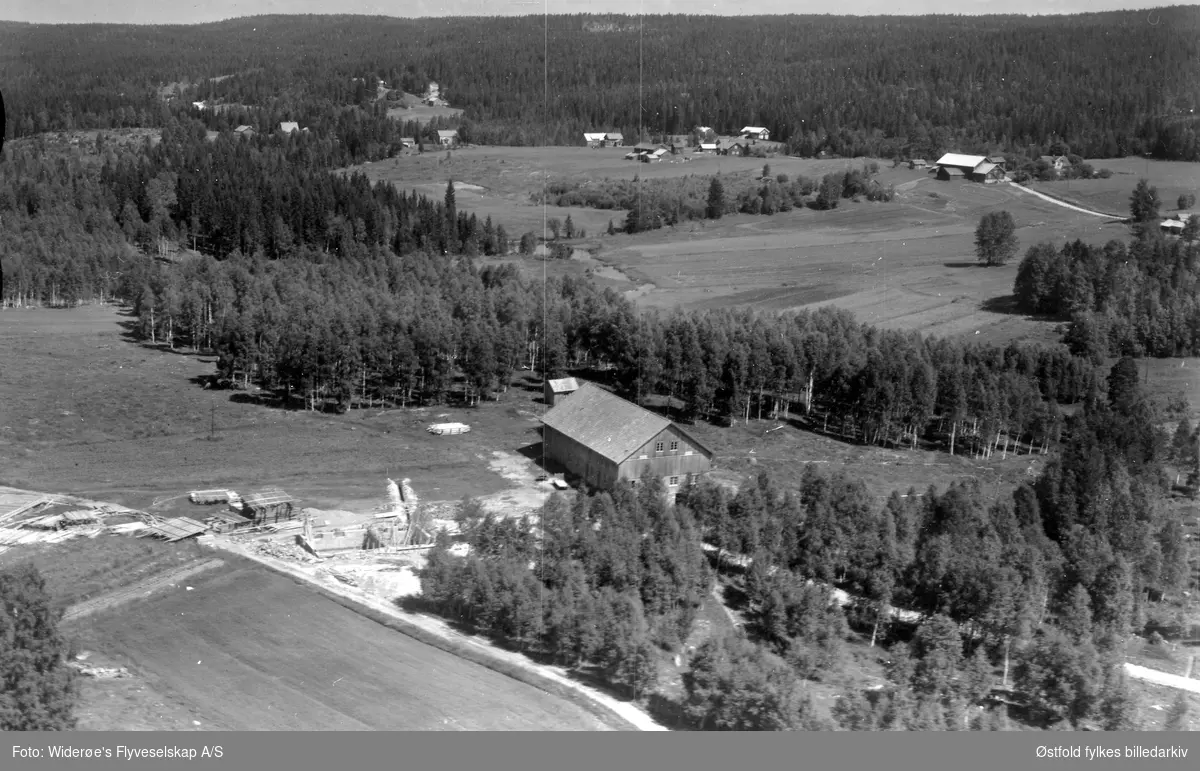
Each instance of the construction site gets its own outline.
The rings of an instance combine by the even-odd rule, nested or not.
[[[203,545],[235,547],[237,551],[310,566],[322,566],[321,572],[349,585],[357,585],[356,573],[368,573],[384,595],[394,596],[416,593],[415,577],[407,570],[404,581],[388,580],[387,572],[419,563],[420,554],[431,547],[439,530],[455,534],[456,526],[446,503],[422,504],[407,478],[398,482],[389,478],[379,504],[372,511],[356,512],[301,507],[299,500],[277,488],[245,493],[221,489],[191,491],[185,495],[193,510],[182,516],[171,516],[78,497],[0,487],[0,553],[15,546],[50,545],[78,538],[118,537],[153,538],[171,542],[195,539]],[[347,565],[344,571],[335,567],[339,562]],[[171,499],[159,499],[159,507]]]

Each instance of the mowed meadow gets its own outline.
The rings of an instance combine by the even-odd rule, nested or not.
[[[1012,287],[1020,257],[1028,247],[1044,241],[1059,245],[1074,238],[1095,244],[1129,237],[1128,226],[1115,219],[1081,213],[1045,200],[1014,185],[936,181],[929,172],[879,161],[878,181],[897,190],[891,203],[843,200],[833,212],[799,208],[772,216],[734,215],[717,220],[699,220],[634,235],[605,233],[609,222],[621,228],[626,211],[540,205],[532,200],[547,184],[564,181],[724,175],[757,178],[766,164],[772,174],[819,179],[822,175],[861,167],[871,159],[752,158],[695,155],[648,165],[623,159],[625,149],[469,147],[395,158],[354,168],[371,177],[434,197],[444,196],[447,180],[455,180],[457,208],[505,227],[511,238],[530,230],[541,235],[545,220],[570,218],[587,233],[570,265],[526,259],[520,261],[536,275],[588,274],[601,284],[629,293],[644,308],[746,307],[775,312],[830,304],[850,310],[866,323],[942,336],[968,335],[985,342],[1057,339],[1056,325],[1012,312]],[[1007,266],[987,268],[976,264],[973,233],[984,213],[1002,210],[1013,214],[1021,251]],[[1149,162],[1149,174],[1163,196],[1183,189],[1190,164]],[[1125,203],[1138,178],[1119,172],[1108,180],[1072,181],[1071,188],[1121,185]],[[1120,204],[1084,198],[1078,203],[1124,212]],[[1105,162],[1106,167],[1146,165],[1140,158]]]
[[[188,579],[186,583],[89,618],[67,628],[76,643],[110,664],[129,668],[160,702],[163,713],[184,713],[204,730],[610,730],[603,722],[577,705],[445,651],[417,641],[287,578],[250,564],[230,564]],[[109,689],[95,686],[83,706],[86,727],[113,729],[106,720],[129,720],[120,707],[140,701],[136,696],[110,704]]]

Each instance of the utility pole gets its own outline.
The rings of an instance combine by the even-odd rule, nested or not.
[[[210,406],[210,433],[209,440],[214,442],[215,438],[215,401]]]

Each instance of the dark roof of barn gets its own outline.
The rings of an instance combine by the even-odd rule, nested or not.
[[[586,382],[542,416],[543,424],[576,441],[615,463],[623,462],[655,436],[672,425],[670,420],[619,397],[593,384]],[[710,456],[712,452],[677,426],[678,430]]]

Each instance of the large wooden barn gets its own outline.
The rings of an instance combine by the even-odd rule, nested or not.
[[[596,385],[583,382],[575,392],[563,397],[542,418],[545,456],[579,477],[591,488],[610,489],[623,480],[637,481],[647,473],[661,477],[672,498],[682,484],[710,470],[713,455],[710,450],[670,420],[614,395]]]

